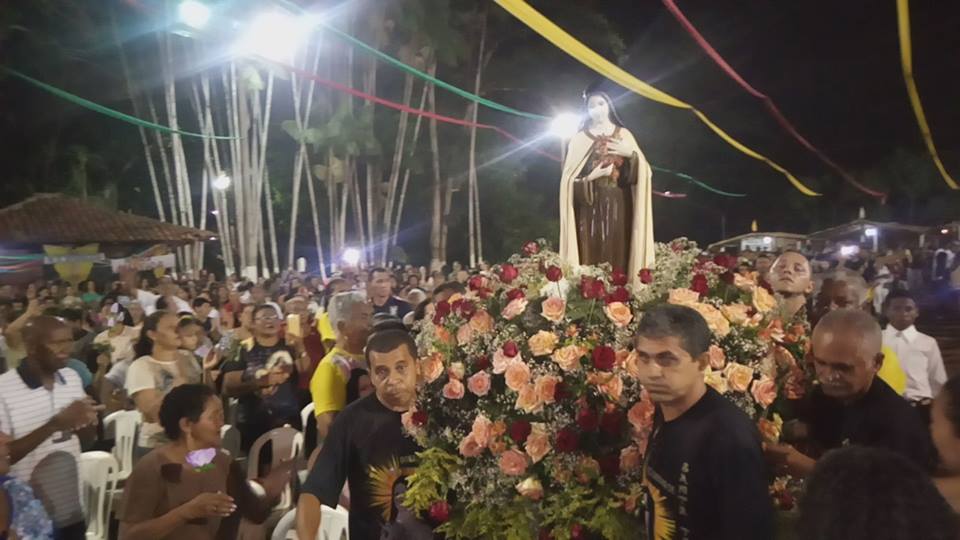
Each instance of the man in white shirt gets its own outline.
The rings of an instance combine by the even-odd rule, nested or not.
[[[884,305],[884,314],[890,322],[883,333],[883,344],[895,352],[907,377],[906,387],[904,397],[918,406],[929,409],[929,404],[936,396],[947,379],[944,365],[939,347],[935,339],[918,331],[914,325],[919,313],[916,302],[908,291],[894,291],[889,294]]]

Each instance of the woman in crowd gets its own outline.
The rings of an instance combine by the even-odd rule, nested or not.
[[[138,300],[131,300],[127,306],[127,309],[131,317],[133,327],[139,329],[145,321],[146,315],[144,308]]]
[[[88,280],[80,284],[81,285],[80,289],[82,294],[80,298],[85,305],[92,306],[100,303],[103,297],[97,290],[96,283],[92,280]]]
[[[140,430],[140,454],[165,442],[158,415],[163,398],[174,388],[184,384],[201,382],[201,370],[191,352],[180,350],[181,341],[177,331],[178,319],[176,315],[166,312],[158,311],[147,318],[141,331],[140,338],[135,347],[136,359],[131,365],[126,376],[125,387],[128,395],[134,402],[137,409],[143,414],[144,420]]]
[[[960,377],[952,377],[942,388],[931,409],[931,434],[940,458],[943,475],[935,479],[935,483],[942,494],[956,512],[960,515]]]
[[[4,539],[37,540],[53,539],[53,525],[42,503],[38,500],[29,486],[22,482],[9,476],[10,466],[10,445],[13,439],[7,434],[0,432],[0,490],[4,494],[0,499],[0,538]]]
[[[268,517],[273,504],[289,481],[290,465],[275,468],[260,484],[261,489],[255,491],[247,481],[243,469],[225,453],[220,451],[220,432],[224,422],[224,413],[221,401],[211,388],[203,385],[188,384],[174,388],[163,401],[159,411],[159,420],[169,442],[158,447],[139,461],[126,481],[122,503],[118,513],[120,524],[120,539],[174,538],[181,540],[235,539],[241,518],[260,524]]]

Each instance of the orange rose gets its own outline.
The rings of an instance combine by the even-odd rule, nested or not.
[[[639,448],[634,445],[626,446],[621,452],[620,457],[620,468],[622,472],[632,472],[638,470],[641,464],[642,456]]]
[[[735,303],[737,304],[724,305],[720,308],[723,315],[733,324],[742,325],[746,323],[750,317],[749,313],[750,307],[740,303]]]
[[[752,275],[750,277],[746,277],[738,273],[734,274],[734,285],[738,288],[744,291],[752,291],[757,284],[755,280]]]
[[[770,406],[773,403],[777,396],[777,390],[776,383],[771,379],[767,377],[763,377],[753,382],[751,389],[751,393],[758,404],[759,404],[765,408]]]
[[[694,309],[705,319],[712,333],[720,337],[725,337],[731,331],[730,323],[717,308],[711,305],[702,303],[698,303],[691,306]]]
[[[595,385],[598,389],[612,401],[618,401],[622,394],[623,386],[623,382],[620,376],[615,374],[601,373],[591,373],[588,377],[588,382]]]
[[[531,351],[534,356],[549,356],[554,350],[558,342],[558,338],[554,333],[541,330],[528,339],[528,345]]]
[[[775,346],[773,352],[774,358],[778,367],[782,369],[792,368],[797,366],[796,360],[789,350],[780,346]]]
[[[506,451],[501,454],[499,464],[500,471],[509,476],[519,476],[525,473],[527,466],[527,456],[517,450],[512,449]]]
[[[455,345],[455,339],[453,335],[445,328],[441,326],[435,326],[434,329],[437,339],[441,344],[450,345]]]
[[[462,346],[468,344],[473,340],[475,336],[473,327],[469,324],[465,324],[460,326],[457,332],[456,336],[458,345]]]
[[[427,383],[431,383],[438,379],[444,372],[444,367],[442,355],[439,353],[434,353],[428,357],[420,360],[419,365],[421,375]]]
[[[524,298],[519,298],[512,301],[505,307],[501,313],[502,317],[507,320],[511,320],[524,312],[529,302]]]
[[[641,373],[641,369],[639,355],[636,351],[631,351],[624,361],[624,367],[630,377],[636,379],[640,377]]]
[[[778,415],[775,415],[772,421],[762,417],[758,422],[758,429],[765,443],[779,443],[782,431],[782,421]]]
[[[525,362],[519,361],[513,361],[507,368],[505,372],[505,381],[508,388],[515,391],[519,392],[521,388],[528,384],[531,378],[531,373],[529,368]]]
[[[726,363],[726,359],[725,354],[722,348],[716,345],[711,345],[708,351],[709,363],[710,367],[715,370],[723,369]]]
[[[468,324],[472,329],[475,335],[482,336],[492,331],[494,327],[494,320],[486,311],[480,310],[473,315]]]
[[[634,404],[628,412],[628,421],[638,433],[643,432],[652,426],[655,412],[655,406],[646,391],[642,391],[640,401]]]
[[[573,371],[580,368],[580,360],[587,353],[584,349],[578,345],[568,345],[553,352],[552,359],[565,371]]]
[[[623,303],[619,302],[613,302],[604,306],[604,311],[610,321],[614,323],[618,327],[622,328],[628,325],[633,319],[633,315],[629,307]]]
[[[539,412],[542,408],[543,404],[533,384],[528,384],[520,388],[517,399],[515,403],[515,407],[528,413]]]
[[[488,448],[493,455],[498,456],[505,452],[507,448],[507,444],[502,439],[498,439],[489,443]]]
[[[562,298],[556,297],[549,297],[542,303],[541,314],[545,319],[555,323],[562,321],[565,315],[566,303]]]
[[[491,429],[491,435],[494,437],[498,437],[506,433],[507,430],[507,426],[505,422],[500,420],[493,422]]]
[[[543,496],[543,487],[540,481],[534,477],[529,477],[517,484],[516,489],[520,495],[534,501],[539,501]]]
[[[684,288],[682,289],[674,289],[669,292],[668,303],[677,305],[690,306],[699,303],[700,294],[689,289]]]
[[[754,307],[761,313],[768,313],[774,310],[777,306],[777,302],[774,296],[769,293],[764,287],[754,287],[752,297],[753,295],[752,302]]]
[[[443,386],[442,394],[445,399],[456,400],[463,398],[465,392],[464,385],[458,380],[454,379],[450,379],[444,387]]]
[[[479,445],[484,447],[489,443],[491,436],[492,422],[482,414],[479,414],[475,419],[472,425],[472,430],[470,434],[476,441]]]
[[[545,375],[538,378],[535,383],[536,392],[540,400],[544,403],[553,403],[555,400],[556,387],[560,380],[558,377],[551,375]]]
[[[531,458],[533,463],[537,463],[546,455],[551,451],[550,437],[543,424],[537,423],[532,425],[532,430],[525,443],[525,448],[526,452]]]
[[[483,446],[479,444],[471,434],[464,438],[461,442],[458,449],[460,454],[466,457],[475,457],[480,456],[483,450]]]
[[[730,388],[735,391],[740,392],[746,392],[752,381],[755,373],[753,369],[747,366],[732,362],[726,366],[723,372]]]

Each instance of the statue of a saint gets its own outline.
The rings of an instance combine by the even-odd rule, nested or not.
[[[575,265],[592,265],[608,263],[615,269],[628,272],[635,285],[639,285],[638,273],[645,268],[652,268],[654,261],[654,246],[651,191],[651,169],[633,136],[620,120],[609,97],[604,92],[588,91],[585,95],[587,114],[580,131],[569,140],[563,164],[560,188],[560,256],[569,263]]]
[[[780,302],[781,313],[786,320],[791,320],[800,316],[806,320],[806,307],[808,300],[808,296],[814,288],[810,263],[806,257],[796,251],[787,251],[777,258],[771,267],[768,276],[769,281]]]

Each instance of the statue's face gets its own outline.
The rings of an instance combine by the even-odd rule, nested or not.
[[[769,274],[769,280],[775,292],[786,294],[809,294],[813,288],[811,272],[809,261],[801,254],[794,252],[787,252],[780,256],[771,267]]]
[[[603,97],[598,95],[594,95],[589,97],[587,105],[588,114],[592,122],[596,123],[597,122],[607,121],[610,116],[609,105]]]

